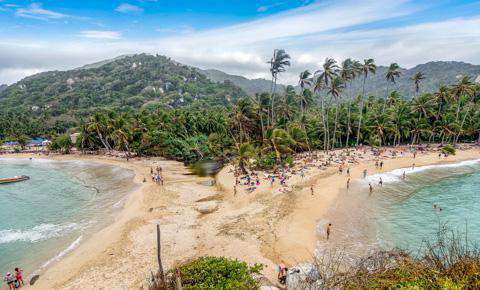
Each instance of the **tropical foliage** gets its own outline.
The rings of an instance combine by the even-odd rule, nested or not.
[[[259,275],[263,265],[255,265],[251,267],[244,262],[221,257],[202,257],[185,264],[179,267],[183,289],[257,289],[259,283],[254,279],[254,275]],[[175,283],[175,274],[173,269],[168,275],[168,289],[177,289]]]
[[[299,75],[300,92],[289,86],[281,95],[275,90],[277,77],[287,69],[290,63],[290,57],[284,50],[276,50],[270,62],[272,78],[271,92],[248,97],[228,98],[221,102],[202,106],[193,103],[185,106],[173,107],[161,102],[150,103],[134,110],[97,109],[89,113],[79,121],[79,125],[61,122],[59,118],[33,115],[24,111],[17,114],[10,112],[0,113],[0,138],[11,139],[26,135],[58,135],[67,131],[80,133],[76,146],[81,150],[111,150],[128,151],[143,155],[158,155],[190,163],[202,160],[238,158],[242,168],[248,164],[264,167],[272,166],[285,162],[291,153],[319,149],[330,150],[336,148],[366,144],[374,146],[427,143],[480,142],[480,87],[468,76],[464,76],[451,86],[444,86],[434,93],[421,93],[421,85],[429,79],[421,72],[411,78],[411,87],[415,90],[415,95],[403,95],[394,89],[395,80],[401,74],[397,64],[392,64],[383,77],[385,82],[385,94],[378,96],[367,95],[364,89],[370,76],[378,73],[374,59],[360,61],[348,59],[340,63],[331,58],[327,58],[321,68],[313,74],[306,70]],[[345,92],[357,80],[363,84],[354,95]]]

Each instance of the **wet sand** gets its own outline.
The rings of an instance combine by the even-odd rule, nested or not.
[[[9,155],[5,157],[25,157],[91,161],[115,165],[135,171],[134,182],[141,186],[129,196],[123,210],[112,224],[80,244],[78,248],[45,271],[32,289],[126,289],[139,288],[146,283],[151,272],[156,270],[156,238],[155,225],[160,223],[162,234],[162,251],[164,267],[171,268],[176,264],[204,255],[223,256],[240,259],[252,264],[261,263],[265,265],[264,273],[273,283],[276,279],[275,264],[283,261],[289,266],[309,260],[317,247],[333,247],[335,243],[335,221],[330,242],[326,240],[317,230],[317,225],[335,201],[337,196],[346,186],[346,174],[340,175],[336,166],[323,170],[312,168],[305,173],[305,178],[295,174],[287,182],[292,191],[280,192],[278,181],[272,188],[267,181],[262,180],[261,185],[252,193],[247,193],[243,188],[239,188],[237,195],[233,194],[234,177],[231,166],[226,167],[216,176],[217,186],[209,186],[210,178],[202,178],[191,175],[182,163],[154,158],[150,159],[132,159],[128,162],[124,159],[110,157],[78,155],[52,155],[48,156],[28,155]],[[480,149],[457,150],[457,155],[439,159],[436,152],[420,154],[414,159],[409,153],[404,157],[384,158],[385,165],[382,170],[376,170],[372,159],[366,158],[358,164],[351,166],[352,187],[356,186],[356,180],[360,179],[364,168],[371,174],[410,166],[413,162],[418,166],[461,161],[480,158]],[[163,187],[151,182],[149,169],[158,165],[162,166],[166,181]],[[206,204],[219,208],[210,214],[201,214],[196,208]],[[310,190],[310,185],[315,189],[312,197]]]

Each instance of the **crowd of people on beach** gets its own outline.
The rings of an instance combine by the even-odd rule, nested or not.
[[[4,278],[4,282],[7,283],[9,290],[18,289],[16,288],[20,288],[25,285],[24,284],[23,278],[22,274],[23,270],[19,268],[15,268],[15,273],[7,272]]]
[[[161,166],[157,166],[155,170],[155,172],[152,166],[150,171],[152,180],[152,181],[156,183],[158,185],[164,185],[164,180],[162,171],[162,167]]]

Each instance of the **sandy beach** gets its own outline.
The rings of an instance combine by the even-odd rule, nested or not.
[[[290,266],[310,259],[317,246],[324,247],[335,245],[335,230],[327,243],[323,235],[318,234],[317,225],[334,202],[339,193],[345,189],[347,177],[345,169],[350,168],[351,187],[359,186],[356,182],[362,178],[363,170],[367,169],[368,175],[405,167],[457,162],[480,158],[480,148],[467,146],[468,148],[457,151],[455,156],[439,157],[437,151],[420,152],[414,157],[410,151],[392,158],[391,149],[387,149],[379,156],[375,156],[368,150],[345,155],[342,150],[331,152],[335,157],[329,166],[322,166],[320,160],[326,160],[327,156],[316,152],[318,159],[310,156],[299,158],[286,179],[285,185],[281,185],[277,178],[272,186],[266,173],[258,172],[259,183],[251,193],[243,182],[234,191],[235,179],[233,166],[227,166],[216,176],[216,185],[210,185],[212,179],[192,176],[182,163],[163,160],[159,158],[126,160],[120,158],[92,155],[54,155],[46,156],[18,154],[7,156],[21,158],[46,158],[58,160],[82,160],[119,166],[136,172],[134,182],[139,185],[138,189],[131,193],[123,209],[112,224],[83,242],[72,252],[40,274],[40,278],[32,289],[137,289],[144,286],[150,274],[156,267],[156,238],[155,225],[160,224],[162,235],[162,252],[165,268],[172,268],[175,264],[200,256],[209,255],[236,258],[252,263],[265,264],[264,273],[270,281],[275,282],[276,278],[275,265],[283,261]],[[150,168],[162,166],[165,179],[164,186],[156,185],[150,178]],[[341,159],[345,162],[343,174],[338,174]],[[382,169],[376,168],[375,160],[381,160],[384,164]],[[210,213],[199,213],[207,208]]]

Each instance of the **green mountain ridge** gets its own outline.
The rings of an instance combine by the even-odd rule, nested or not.
[[[172,108],[193,104],[198,106],[225,105],[239,97],[247,95],[242,90],[231,83],[214,83],[195,68],[180,64],[164,56],[141,54],[130,56],[124,56],[75,69],[66,71],[54,71],[44,72],[24,78],[18,82],[7,87],[0,91],[0,113],[10,111],[18,111],[29,112],[35,115],[43,114],[56,121],[72,124],[80,118],[85,117],[99,109],[110,109],[125,111],[139,108],[150,105],[159,105]]]
[[[417,65],[410,69],[401,68],[401,75],[393,86],[389,85],[389,91],[397,90],[402,95],[406,97],[410,97],[414,95],[414,87],[411,78],[416,72],[422,72],[426,78],[421,82],[420,89],[421,93],[436,91],[441,85],[452,85],[464,75],[470,75],[475,82],[480,82],[480,65],[475,65],[463,62],[451,61],[435,61]],[[263,79],[249,79],[241,76],[231,75],[215,69],[210,69],[206,70],[201,70],[210,80],[221,83],[225,81],[229,81],[241,88],[250,95],[254,95],[258,93],[270,92],[271,88],[271,81]],[[385,77],[388,67],[378,65],[376,74],[368,76],[365,85],[365,91],[367,95],[383,96],[386,92],[387,84]],[[362,86],[361,76],[347,86],[342,96],[352,96],[360,91]],[[284,92],[286,85],[277,85],[277,91]],[[295,86],[297,92],[301,89],[297,86]]]
[[[254,95],[258,93],[269,92],[271,91],[272,83],[270,80],[262,79],[249,79],[245,77],[236,75],[228,74],[219,70],[213,69],[207,69],[205,70],[200,70],[200,72],[206,75],[211,81],[222,83],[226,81],[229,81],[241,88],[250,95]],[[285,86],[278,83],[277,88],[277,92],[285,92]]]

